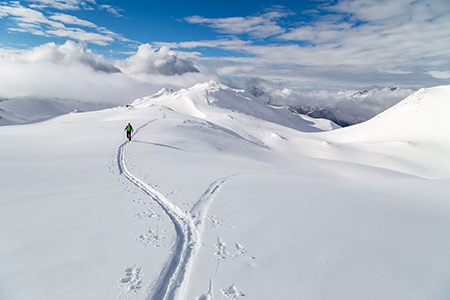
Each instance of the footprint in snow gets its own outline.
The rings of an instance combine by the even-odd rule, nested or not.
[[[222,292],[226,300],[236,300],[239,298],[237,297],[245,296],[245,294],[244,294],[236,288],[234,284],[228,288],[224,289],[222,289]]]
[[[141,242],[144,246],[144,250],[150,243],[155,247],[164,247],[163,242],[166,238],[160,234],[158,229],[155,233],[150,227],[149,230],[147,234],[140,235],[137,239],[137,241]]]
[[[142,279],[141,268],[138,268],[135,266],[131,267],[129,267],[125,270],[125,274],[119,281],[119,282],[124,290],[124,293],[129,294],[135,294],[140,288],[141,290]]]
[[[223,220],[213,215],[209,215],[207,219],[206,220],[209,227],[215,229],[219,227],[223,224]]]
[[[217,243],[213,245],[215,246],[217,250],[215,254],[217,257],[218,255],[218,259],[225,259],[229,257],[230,255],[230,254],[225,243],[221,240],[220,236],[218,236]]]
[[[247,256],[247,251],[243,246],[236,242],[234,246],[229,247],[226,243],[224,243],[220,237],[219,235],[217,241],[214,245],[215,246],[217,250],[216,250],[215,254],[218,258],[217,259],[235,258],[240,256],[243,257]],[[250,259],[256,259],[256,257],[252,256],[247,257]]]
[[[159,218],[159,215],[153,212],[149,209],[146,210],[148,211],[144,211],[141,213],[136,214],[135,217],[139,219],[142,218]]]

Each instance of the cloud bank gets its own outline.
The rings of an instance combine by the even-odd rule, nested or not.
[[[177,57],[178,53],[166,48],[156,49],[148,45],[142,45],[136,53],[123,60],[108,60],[89,49],[85,43],[76,43],[72,41],[68,41],[62,45],[50,43],[39,46],[29,50],[14,50],[0,49],[0,98],[11,98],[29,95],[37,95],[45,97],[65,99],[73,99],[96,102],[109,103],[114,105],[127,103],[137,98],[154,93],[162,87],[177,89],[191,86],[199,82],[213,79],[218,80],[217,76],[209,74],[200,74],[191,61]]]
[[[216,19],[193,16],[184,19],[187,23],[207,26],[219,33],[227,34],[216,40],[184,42],[166,44],[172,48],[199,50],[206,47],[228,51],[232,54],[216,59],[198,57],[207,67],[224,76],[245,77],[257,77],[290,87],[309,90],[322,89],[334,90],[370,87],[399,86],[415,89],[426,86],[449,84],[448,75],[450,68],[450,35],[448,31],[450,27],[450,2],[446,0],[402,0],[396,1],[374,0],[342,0],[320,4],[315,9],[302,12],[302,18],[308,21],[289,23],[288,17],[292,17],[292,12],[284,13],[274,10],[272,15],[268,13],[262,15]],[[256,42],[254,38],[267,38],[264,43]]]
[[[4,51],[0,52],[0,57],[2,57],[4,62],[16,62],[24,64],[52,64],[62,66],[67,66],[81,64],[90,67],[95,71],[99,71],[109,73],[117,73],[121,71],[102,58],[102,56],[96,55],[90,50],[87,48],[87,44],[81,43],[76,43],[72,41],[68,41],[64,44],[59,46],[54,43],[49,43],[36,47],[31,50],[15,51]]]

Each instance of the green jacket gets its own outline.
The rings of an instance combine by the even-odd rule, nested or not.
[[[127,125],[124,130],[127,130],[125,131],[129,132],[133,131],[133,127],[131,125]]]

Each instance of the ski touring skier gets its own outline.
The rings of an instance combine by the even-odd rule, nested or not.
[[[131,124],[129,123],[128,123],[124,130],[125,131],[126,131],[128,141],[131,141],[131,134],[134,130]]]

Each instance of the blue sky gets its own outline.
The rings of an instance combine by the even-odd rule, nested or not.
[[[122,74],[122,85],[148,83],[154,85],[170,83],[175,88],[210,79],[219,80],[236,85],[259,84],[269,89],[312,90],[355,90],[374,87],[398,86],[413,89],[450,83],[450,0],[389,0],[234,1],[145,1],[61,0],[0,1],[0,63],[6,69],[10,68],[28,74],[38,66],[59,80],[57,70],[66,68],[74,73],[76,68],[89,68],[94,80],[109,74]],[[17,94],[11,91],[2,96]],[[25,84],[13,82],[18,86]]]
[[[214,20],[237,18],[243,18],[248,20],[266,15],[270,13],[278,12],[281,16],[274,18],[266,18],[267,22],[259,24],[262,30],[267,29],[270,25],[281,28],[277,32],[283,31],[283,27],[294,26],[300,22],[306,22],[314,18],[302,12],[315,9],[323,3],[316,1],[283,1],[273,2],[251,1],[228,1],[224,2],[204,1],[171,1],[169,5],[163,1],[77,1],[57,1],[38,0],[34,1],[15,1],[3,2],[4,11],[1,21],[1,30],[0,35],[3,46],[10,47],[24,47],[35,46],[51,41],[58,43],[64,43],[67,38],[90,43],[99,53],[129,51],[141,44],[159,42],[182,42],[217,39],[223,37],[229,38],[233,34],[247,40],[252,40],[257,44],[264,44],[271,41],[272,35],[266,34],[257,36],[243,32],[227,32],[227,28],[213,30],[212,23],[193,23],[189,18],[198,17]],[[52,27],[35,21],[31,16],[32,13],[38,13],[55,22],[58,15],[75,17],[79,24],[69,24],[67,20],[59,19],[66,27],[78,28],[90,33],[98,34],[98,41],[83,35],[77,37],[69,34],[58,36],[49,32]],[[118,36],[109,35],[114,40],[107,40],[98,28],[104,28],[113,32]],[[40,32],[33,32],[34,28],[27,28],[23,26],[24,20],[27,25],[39,25]],[[222,55],[223,51],[217,50],[216,55]],[[83,26],[82,21],[90,22]],[[277,40],[278,44],[286,41]],[[12,8],[16,8],[16,12],[12,12]],[[120,36],[126,41],[121,41]]]

